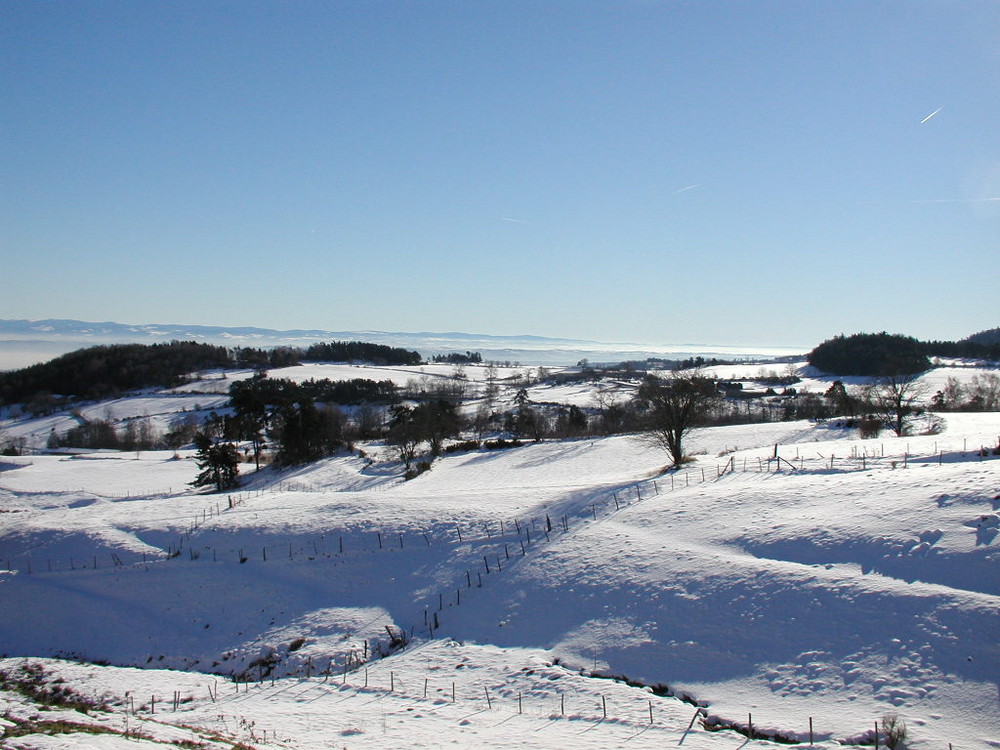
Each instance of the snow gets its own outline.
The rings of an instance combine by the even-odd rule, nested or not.
[[[769,377],[796,376],[801,379],[792,385],[799,392],[825,393],[832,383],[839,380],[847,386],[860,386],[869,382],[869,378],[858,376],[837,376],[824,373],[808,365],[804,360],[782,364],[748,365],[719,365],[706,367],[705,371],[718,378],[745,383],[744,387],[755,390],[763,390],[768,387],[763,381]],[[965,386],[975,377],[981,377],[986,374],[997,373],[998,369],[995,363],[957,359],[938,359],[933,368],[917,376],[917,382],[929,398],[936,392],[943,389],[947,380],[952,377]],[[774,387],[779,392],[781,387]]]
[[[571,440],[446,455],[409,483],[383,446],[365,446],[367,457],[347,453],[286,473],[246,468],[241,491],[219,496],[187,488],[196,471],[188,451],[5,458],[0,475],[0,643],[0,670],[11,671],[28,658],[84,694],[110,697],[108,712],[42,712],[97,723],[119,734],[29,735],[0,741],[4,748],[121,748],[180,740],[225,748],[224,739],[263,747],[613,747],[743,747],[742,735],[704,730],[683,695],[700,703],[710,717],[807,742],[810,718],[819,748],[867,738],[876,720],[892,711],[908,723],[910,749],[986,747],[1000,742],[1000,458],[977,450],[998,445],[1000,414],[945,414],[941,434],[863,439],[834,423],[789,422],[703,429],[689,439],[695,460],[678,474],[662,474],[666,456],[634,436]],[[88,408],[122,418],[170,413],[156,407],[205,395],[148,394]],[[585,386],[533,387],[534,400],[593,405]],[[8,691],[0,692],[6,722],[40,714],[37,706]],[[318,379],[341,367],[343,376],[385,379],[366,368],[320,365],[289,368]],[[403,632],[411,646],[383,658],[372,658]],[[150,734],[150,740],[123,737],[127,723]],[[109,666],[58,660],[56,656],[107,662]],[[638,686],[590,675],[623,675]],[[746,747],[773,747],[759,738]]]

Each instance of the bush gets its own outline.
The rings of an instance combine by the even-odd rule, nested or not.
[[[878,437],[882,428],[882,421],[873,417],[870,417],[857,420],[857,425],[859,433],[859,437],[863,439],[874,438]]]
[[[85,714],[91,710],[106,710],[107,706],[104,701],[82,695],[63,683],[61,679],[51,679],[40,664],[26,663],[12,671],[0,671],[0,689],[15,692],[43,706],[72,709]]]
[[[516,447],[518,447],[523,444],[519,440],[515,439],[509,441],[502,438],[500,438],[490,441],[485,441],[482,446],[489,450],[498,450]]]
[[[427,461],[420,461],[413,467],[407,470],[404,474],[404,479],[408,481],[431,469],[431,463]]]
[[[885,745],[891,750],[901,747],[906,738],[907,734],[906,724],[895,714],[887,714],[881,718],[881,730]]]
[[[448,453],[467,452],[479,450],[481,446],[480,442],[476,440],[468,440],[446,446],[443,450],[444,453]]]

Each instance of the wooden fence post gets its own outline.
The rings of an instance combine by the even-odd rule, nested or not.
[[[701,712],[700,706],[696,710],[694,715],[689,723],[678,744],[678,745],[682,745],[687,735],[691,730],[696,720]]]

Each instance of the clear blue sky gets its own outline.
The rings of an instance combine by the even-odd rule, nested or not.
[[[7,0],[0,8],[0,253],[3,282],[0,316],[349,330],[460,331],[661,343],[813,345],[833,334],[885,329],[926,338],[955,339],[1000,322],[1000,2],[899,0],[734,1],[605,0],[185,2]]]

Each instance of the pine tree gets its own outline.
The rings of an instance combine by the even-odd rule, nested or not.
[[[209,436],[202,432],[198,432],[194,438],[194,444],[197,449],[196,462],[200,472],[194,481],[189,484],[195,487],[214,485],[218,493],[238,486],[238,455],[235,447],[232,443],[224,442],[215,443]]]

